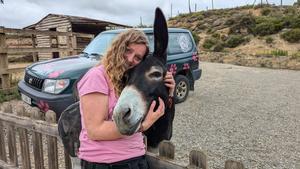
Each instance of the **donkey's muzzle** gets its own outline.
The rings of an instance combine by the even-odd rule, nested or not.
[[[127,86],[122,92],[116,105],[114,109],[113,118],[120,133],[124,135],[130,135],[136,132],[137,132],[138,129],[147,112],[147,105],[145,100],[141,93],[133,86]]]

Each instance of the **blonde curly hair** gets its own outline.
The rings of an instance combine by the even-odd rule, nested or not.
[[[141,31],[133,29],[129,29],[129,30],[121,33],[114,39],[111,45],[106,52],[106,53],[101,61],[101,63],[104,67],[109,78],[114,87],[115,92],[117,96],[120,96],[121,92],[125,86],[123,79],[124,74],[127,70],[126,61],[124,57],[127,47],[131,44],[144,44],[146,47],[146,56],[149,52],[149,44],[146,35]]]

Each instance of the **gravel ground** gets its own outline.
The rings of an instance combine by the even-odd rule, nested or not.
[[[194,149],[206,152],[208,159],[208,165],[210,169],[219,169],[224,168],[225,161],[229,159],[242,162],[247,169],[300,169],[300,71],[280,70],[244,67],[225,64],[207,63],[201,63],[203,73],[200,81],[196,81],[195,91],[191,92],[187,100],[183,103],[176,105],[176,113],[174,123],[174,131],[172,141],[176,148],[175,159],[180,161],[184,164],[188,164],[188,153]]]
[[[225,64],[209,63],[205,62],[201,64],[203,72],[201,80],[197,81],[195,87],[195,91],[191,92],[187,100],[183,103],[176,105],[176,111],[172,141],[176,146],[175,160],[183,165],[187,165],[188,161],[188,155],[191,150],[200,150],[206,153],[208,157],[208,165],[209,169],[223,169],[226,160],[230,159],[242,162],[247,169],[300,169],[300,71],[278,70],[244,67]],[[60,169],[64,166],[61,145],[59,145],[60,162]],[[44,156],[46,167],[47,169],[47,160]]]

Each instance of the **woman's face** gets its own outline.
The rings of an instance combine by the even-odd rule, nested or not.
[[[127,70],[128,69],[132,68],[141,62],[145,56],[146,50],[147,50],[146,45],[142,44],[129,44],[124,54],[124,57],[126,61],[127,66]]]

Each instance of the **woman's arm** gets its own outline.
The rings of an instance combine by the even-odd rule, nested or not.
[[[109,99],[107,95],[100,93],[92,93],[84,95],[80,98],[81,105],[82,107],[84,123],[87,131],[88,137],[92,140],[115,140],[121,138],[122,138],[122,136],[119,132],[114,122],[112,121],[106,121],[108,114],[109,109],[108,106],[108,99]]]
[[[167,73],[164,78],[165,85],[169,88],[169,96],[173,97],[174,92],[175,88],[175,81],[171,72],[167,72]]]

